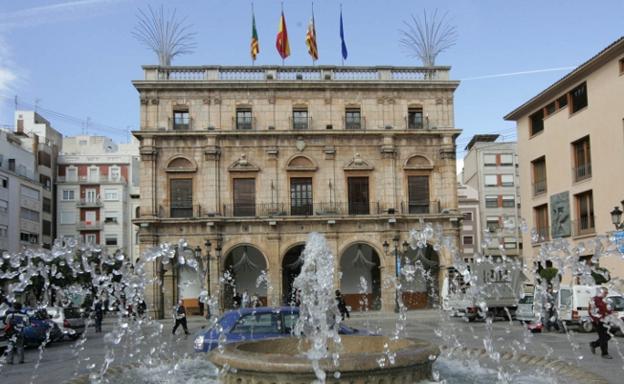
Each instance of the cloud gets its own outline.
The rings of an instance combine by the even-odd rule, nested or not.
[[[4,39],[0,34],[0,94],[4,94],[8,92],[12,92],[15,88],[16,83],[20,77],[17,69],[12,59],[11,49]]]
[[[92,10],[95,8],[125,1],[128,0],[75,0],[65,2],[42,6],[28,8],[17,10],[12,12],[0,13],[0,25],[4,29],[9,29],[23,27],[28,27],[41,24],[63,21],[76,18],[84,15],[77,12],[86,9]]]

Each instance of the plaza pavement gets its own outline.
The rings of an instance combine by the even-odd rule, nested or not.
[[[587,343],[596,338],[596,333],[585,334],[572,331],[570,335],[554,333],[530,334],[515,321],[511,327],[507,321],[495,321],[489,331],[495,350],[502,352],[525,341],[529,341],[525,353],[564,359],[605,378],[611,383],[622,383],[622,372],[624,365],[624,338],[620,337],[610,341],[610,353],[614,356],[614,360],[605,360],[591,354]],[[115,323],[115,318],[106,318],[103,327],[104,333],[96,334],[89,328],[85,350],[77,353],[75,342],[67,341],[52,344],[45,349],[38,364],[39,350],[35,348],[26,350],[26,363],[19,365],[6,365],[0,362],[0,383],[7,384],[43,383],[60,384],[78,375],[88,374],[88,365],[94,364],[101,365],[105,355],[103,335],[112,329]],[[458,318],[444,319],[438,311],[430,310],[421,310],[407,313],[406,331],[409,336],[441,343],[440,335],[470,348],[484,348],[483,340],[488,334],[485,322],[468,323]],[[163,336],[148,341],[148,346],[167,345],[164,349],[169,356],[193,355],[192,343],[194,334],[207,324],[206,320],[200,317],[190,317],[189,322],[190,336],[184,337],[180,329],[175,337],[170,334],[173,320],[163,320]],[[371,312],[366,314],[355,313],[345,322],[349,325],[380,331],[385,334],[391,334],[396,324],[396,315]],[[121,344],[116,351],[116,358],[111,365],[124,364],[132,361],[131,351],[125,349]]]

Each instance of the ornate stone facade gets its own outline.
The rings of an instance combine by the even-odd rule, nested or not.
[[[383,282],[396,275],[395,246],[383,247],[384,242],[401,244],[407,238],[409,230],[425,222],[440,223],[446,233],[458,237],[455,140],[461,131],[454,128],[453,93],[459,83],[448,79],[449,67],[421,68],[368,67],[156,67],[144,67],[146,79],[133,82],[141,98],[141,130],[133,133],[141,142],[141,217],[134,221],[140,228],[140,242],[143,250],[160,243],[187,239],[190,249],[200,248],[204,265],[209,268],[208,280],[211,294],[219,296],[224,307],[230,306],[234,292],[257,296],[261,302],[276,306],[291,298],[290,284],[297,272],[298,256],[309,232],[323,232],[336,255],[337,271],[336,282],[351,305],[358,308],[362,297],[367,297],[368,307],[391,311],[395,306],[395,288]],[[154,276],[164,283],[163,290],[157,283],[147,296],[161,317],[178,299],[196,300],[179,266],[164,272],[154,265]],[[448,254],[437,255],[439,282],[450,264]],[[414,307],[426,305],[426,287],[421,287],[422,297],[403,297]],[[219,284],[219,278],[226,270],[233,274],[236,286]],[[255,288],[255,277],[266,270],[269,286]],[[210,260],[203,244],[210,240]],[[366,287],[361,287],[359,275],[364,277]]]

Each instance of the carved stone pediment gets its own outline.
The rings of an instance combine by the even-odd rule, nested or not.
[[[370,163],[361,158],[360,154],[356,153],[353,158],[348,164],[343,167],[344,171],[372,171],[374,168]]]
[[[240,158],[231,165],[228,167],[228,171],[233,172],[257,172],[261,169],[248,161],[245,154],[241,154]]]
[[[178,173],[183,172],[197,172],[197,166],[193,160],[185,156],[181,155],[176,155],[170,159],[167,163],[167,167],[164,171],[169,173],[172,172]]]
[[[406,160],[403,167],[404,170],[433,170],[433,163],[427,157],[420,155],[413,155]]]
[[[289,160],[287,167],[287,171],[310,171],[312,172],[317,170],[318,168],[312,159],[302,155],[298,155]]]

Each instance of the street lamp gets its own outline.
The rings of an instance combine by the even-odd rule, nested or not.
[[[616,206],[610,213],[611,215],[612,222],[617,230],[621,230],[624,229],[624,222],[621,221],[622,216],[623,212],[620,208]],[[624,208],[624,200],[622,200],[621,203]]]
[[[397,284],[395,292],[395,312],[399,313],[399,286],[398,288],[400,273],[400,267],[401,269],[400,260],[401,253],[399,250],[399,245],[400,239],[399,235],[395,235],[392,240],[393,246],[393,251],[395,258],[395,275],[397,280]],[[409,244],[406,240],[402,244],[402,254],[405,256],[407,253],[409,248]],[[385,253],[387,256],[389,249],[390,245],[387,240],[382,245]]]

